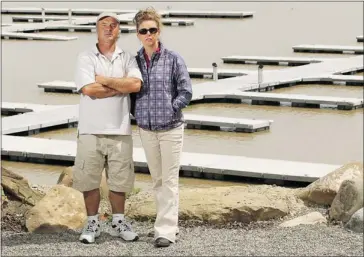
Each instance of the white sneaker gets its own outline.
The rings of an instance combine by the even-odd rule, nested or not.
[[[128,223],[124,218],[123,220],[113,221],[112,224],[112,229],[110,234],[113,236],[119,237],[126,241],[137,241],[139,238],[138,234],[134,232],[130,223]]]
[[[94,243],[96,238],[100,236],[100,225],[98,221],[94,220],[89,220],[85,226],[81,235],[79,239],[81,242],[87,244]]]

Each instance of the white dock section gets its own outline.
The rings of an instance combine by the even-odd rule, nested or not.
[[[211,11],[179,10],[177,11],[165,10],[158,12],[164,17],[193,17],[200,18],[198,17],[211,18],[244,18],[253,17],[254,12],[248,11]],[[107,9],[98,9],[78,8],[74,8],[70,10],[72,15],[81,15],[85,16],[92,15],[96,16],[102,12],[114,12],[118,14],[135,13],[139,10]],[[8,14],[13,14],[42,15],[42,8],[38,8],[2,8],[1,13]],[[69,15],[69,9],[65,8],[44,8],[44,13],[47,15]]]
[[[48,21],[61,21],[68,20],[68,17],[54,16],[43,16],[45,17],[39,16],[12,16],[12,21],[15,22],[43,22],[43,20]]]
[[[325,53],[334,53],[353,54],[363,54],[364,50],[363,46],[351,46],[331,45],[296,45],[298,46],[293,46],[294,53],[295,52],[304,52]]]
[[[185,17],[206,18],[244,18],[253,17],[254,12],[249,12],[229,11],[190,11],[186,10],[186,11],[181,10],[179,11],[166,11],[168,12],[167,16],[172,17]]]
[[[138,11],[139,10],[133,9],[134,10],[114,9],[99,9],[77,8],[73,8],[75,9],[71,9],[72,16],[73,15],[92,15],[96,16],[101,13],[104,12],[114,12],[118,14],[130,13],[134,13]],[[41,9],[43,8],[35,7],[4,7],[1,9],[1,13],[6,14],[20,14],[37,15],[41,15],[43,10]],[[68,15],[70,9],[66,8],[44,8],[44,11],[46,15]]]
[[[355,38],[357,38],[357,42],[363,42],[363,35],[358,36]]]
[[[30,112],[37,112],[64,107],[66,107],[66,105],[55,105],[37,104],[27,103],[7,102],[2,102],[1,105],[1,113],[6,115],[9,114],[20,114]]]
[[[322,62],[292,67],[276,70],[263,71],[263,81],[259,86],[258,79],[258,72],[254,71],[250,74],[243,76],[208,82],[198,84],[194,89],[192,101],[203,101],[205,95],[213,93],[223,93],[236,90],[249,91],[265,91],[282,87],[287,87],[301,83],[303,79],[308,78],[326,77],[334,74],[341,73],[359,71],[364,70],[363,57],[361,54],[360,56],[347,57],[343,58],[330,58]]]
[[[162,18],[161,21],[163,25],[172,26],[190,26],[194,25],[194,20],[178,19]],[[132,25],[134,24],[133,19],[133,17],[128,18],[120,19],[120,24],[125,24]]]
[[[1,38],[6,39],[17,39],[36,40],[44,40],[61,41],[65,41],[74,40],[78,38],[76,37],[65,36],[55,35],[51,35],[32,33],[22,33],[16,32],[18,33],[12,32],[2,32],[1,34]]]
[[[77,93],[77,89],[75,83],[70,81],[62,81],[56,80],[54,81],[41,83],[39,84],[38,85],[39,88],[43,88],[45,92],[68,92]]]
[[[210,176],[217,178],[222,178],[227,175],[265,179],[274,179],[286,181],[312,182],[340,167],[341,166],[335,165],[277,160],[252,158],[241,156],[206,154],[183,152],[181,159],[181,170],[184,176],[195,176],[197,177]],[[76,142],[74,141],[20,137],[2,135],[2,148],[1,155],[13,161],[26,161],[35,162],[44,161],[73,162],[76,154]],[[147,167],[146,159],[142,148],[133,148],[133,158],[136,171]]]
[[[45,92],[68,92],[77,93],[75,83],[70,81],[66,81],[54,80],[56,81],[45,82],[38,84],[38,88],[43,88]],[[255,71],[252,70],[248,70],[228,69],[218,69],[217,73],[219,78],[226,78],[249,75]],[[188,71],[191,78],[212,78],[213,74],[212,68],[188,68]]]
[[[59,31],[80,32],[96,32],[96,25],[77,25],[69,24],[63,23],[65,24],[59,24],[55,25],[43,26],[26,28],[25,27],[23,31],[31,32],[50,31]],[[120,32],[123,33],[127,33],[136,32],[136,28],[133,26],[120,26]]]
[[[30,134],[39,133],[41,129],[49,128],[53,127],[60,126],[74,127],[78,121],[78,105],[71,105],[66,107],[56,108],[52,108],[39,112],[30,112],[23,114],[7,117],[2,117],[2,134],[10,134],[23,133]]]
[[[40,30],[42,31],[60,31],[79,32],[96,32],[96,25],[79,25],[67,24],[63,24],[65,25],[57,26],[50,26],[43,29]],[[127,33],[136,32],[136,28],[133,26],[120,26],[120,32],[123,33]]]
[[[12,26],[12,24],[10,23],[2,23],[1,26],[2,27]]]
[[[45,30],[62,30],[75,31],[79,29],[88,31],[90,27],[73,27],[76,26],[95,25],[97,17],[92,16],[85,18],[78,18],[72,17],[69,21],[68,17],[52,16],[44,16],[45,22],[42,22],[44,17],[40,16],[22,16],[18,19],[24,19],[24,21],[30,21],[33,23],[15,24],[11,26],[2,27],[1,33],[3,38],[7,38],[10,39],[16,36],[12,34],[8,34],[8,36],[5,36],[6,33],[33,32]],[[173,25],[182,26],[193,25],[195,21],[191,20],[163,19],[162,19],[162,24],[168,25],[175,26]],[[119,19],[121,24],[128,24],[133,25],[133,18],[136,13],[127,13],[123,14],[118,14]],[[134,28],[121,26],[121,33],[128,33],[136,31]],[[30,37],[33,39],[45,39],[42,37]],[[24,38],[24,35],[19,35],[18,38]]]
[[[224,129],[237,132],[253,132],[265,130],[269,129],[270,126],[273,121],[263,120],[242,119],[226,118],[227,117],[197,115],[191,114],[184,114],[185,121],[187,124],[187,128],[200,129],[204,127],[208,128],[209,127],[216,127],[216,124],[219,124],[220,129]]]
[[[325,83],[337,85],[347,85],[364,86],[364,78],[363,76],[345,75],[331,75],[326,77],[310,78],[306,78],[302,80],[302,83],[308,83],[306,82],[317,83]]]
[[[233,77],[242,76],[250,74],[255,71],[251,70],[247,70],[231,69],[222,69],[218,68],[217,70],[218,78],[228,78]],[[211,68],[187,68],[190,76],[192,78],[212,78],[213,76],[213,69]]]
[[[68,21],[68,17],[58,16],[43,16],[45,17],[39,16],[13,16],[12,19],[13,22],[43,22],[43,20],[48,21]],[[181,26],[185,26],[194,25],[194,21],[192,20],[178,19],[162,18],[161,21],[163,25],[167,25],[174,26],[174,25]],[[124,24],[133,25],[133,15],[135,14],[125,14],[129,16],[128,17],[120,19],[120,24]],[[72,20],[75,21],[79,19],[86,19],[84,18],[77,18],[73,17]],[[96,17],[94,17],[93,20],[92,24],[96,24]]]
[[[78,105],[67,105],[69,106],[53,107],[47,108],[45,105],[43,111],[33,112],[28,112],[24,114],[2,118],[2,134],[13,134],[20,133],[31,134],[38,133],[43,129],[49,129],[53,127],[73,127],[77,126],[79,113],[78,109]],[[266,120],[244,119],[239,119],[211,116],[192,115],[187,113],[184,116],[186,123],[187,129],[196,129],[219,130],[241,132],[251,133],[265,130],[269,130],[270,126],[273,121]],[[35,107],[39,109],[36,105]]]
[[[281,103],[291,103],[291,107],[310,107],[319,108],[324,105],[334,106],[341,110],[348,110],[360,108],[363,108],[363,98],[344,98],[340,97],[318,96],[313,96],[297,94],[288,94],[272,93],[252,92],[234,91],[236,92],[217,93],[205,94],[204,98],[207,99],[215,98],[232,99],[248,100],[252,100],[251,104],[264,105],[281,105]]]
[[[223,62],[226,63],[248,64],[256,64],[277,65],[292,66],[308,64],[313,63],[317,63],[321,62],[325,60],[324,58],[320,58],[300,57],[280,57],[260,56],[229,56],[225,57],[222,57]]]

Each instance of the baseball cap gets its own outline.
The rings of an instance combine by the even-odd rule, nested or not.
[[[106,17],[111,17],[115,19],[120,23],[120,19],[118,17],[116,13],[110,12],[102,12],[97,18],[96,24],[99,20],[100,20]]]

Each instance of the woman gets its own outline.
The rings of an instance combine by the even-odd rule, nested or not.
[[[137,35],[143,46],[138,52],[136,58],[143,77],[143,84],[140,91],[135,96],[135,110],[134,114],[139,130],[142,143],[153,182],[153,187],[156,203],[157,214],[154,226],[154,238],[156,247],[166,247],[175,242],[178,231],[178,216],[179,194],[178,184],[180,159],[183,143],[184,123],[182,111],[190,102],[192,95],[191,81],[184,61],[179,54],[165,48],[159,39],[161,30],[161,16],[153,9],[146,9],[138,12],[134,19],[137,31]]]

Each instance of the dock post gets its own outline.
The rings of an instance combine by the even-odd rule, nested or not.
[[[45,21],[45,8],[41,8],[42,17],[41,15],[42,19],[43,24]]]
[[[212,63],[213,69],[213,80],[216,81],[218,80],[217,65],[216,63]]]
[[[68,11],[68,18],[69,24],[72,24],[72,11],[70,8]]]
[[[263,81],[263,67],[264,67],[261,63],[258,67],[258,78],[259,90],[258,90],[260,93],[260,88]]]

